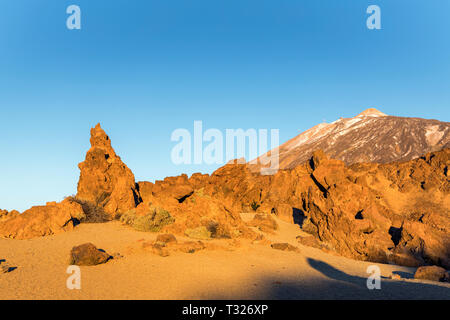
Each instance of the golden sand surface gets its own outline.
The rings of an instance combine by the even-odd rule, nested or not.
[[[265,234],[272,242],[286,242],[298,247],[301,252],[288,252],[272,249],[268,243],[254,243],[242,240],[207,240],[207,249],[192,254],[176,252],[167,257],[158,256],[142,248],[142,242],[155,240],[158,234],[138,232],[116,221],[100,224],[81,224],[73,231],[61,234],[29,240],[0,239],[0,259],[6,260],[8,264],[18,268],[8,273],[0,273],[0,299],[195,299],[411,299],[450,299],[450,284],[422,281],[411,279],[416,269],[392,265],[376,264],[381,268],[381,290],[369,290],[366,285],[368,274],[366,268],[374,263],[351,260],[298,244],[295,237],[303,233],[297,226],[278,220],[280,228],[275,234]],[[124,257],[111,260],[105,264],[81,268],[81,290],[69,290],[66,285],[69,254],[73,246],[90,242],[110,254],[119,253]],[[407,279],[395,280],[388,278],[394,272]],[[242,217],[247,220],[252,216],[248,214]],[[189,240],[177,237],[179,241]]]

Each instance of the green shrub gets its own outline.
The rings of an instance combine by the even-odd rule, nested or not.
[[[143,216],[136,216],[136,210],[131,210],[123,214],[120,219],[121,222],[129,225],[135,229],[135,230],[147,232],[157,232],[161,230],[165,226],[170,224],[174,222],[175,220],[168,211],[158,207],[152,207],[149,213]]]
[[[126,224],[131,225],[134,220],[136,217],[136,211],[137,210],[133,209],[122,214],[119,219],[122,223]]]
[[[106,213],[102,207],[95,204],[91,202],[82,200],[78,198],[75,196],[70,196],[69,199],[81,205],[83,210],[85,214],[84,218],[79,220],[82,223],[102,223],[107,222],[112,220],[110,215]]]
[[[212,234],[211,233],[205,226],[201,226],[196,228],[190,229],[186,229],[185,231],[185,235],[191,238],[196,239],[205,240],[210,239]]]
[[[211,238],[228,238],[226,239],[232,238],[230,229],[227,225],[221,224],[213,220],[210,221],[208,221],[206,225],[205,225],[207,229],[211,234]]]
[[[250,205],[253,210],[254,211],[258,211],[256,210],[260,207],[260,203],[259,205],[256,201],[253,201]]]

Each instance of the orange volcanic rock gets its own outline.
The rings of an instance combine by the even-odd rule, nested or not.
[[[435,281],[446,282],[450,282],[450,277],[448,272],[443,268],[436,266],[424,266],[418,268],[415,273],[414,276],[415,279],[421,279]]]
[[[355,259],[414,266],[418,266],[430,263],[449,268],[450,228],[450,183],[448,177],[448,166],[450,162],[450,149],[444,149],[407,162],[396,162],[387,164],[365,163],[348,166],[342,161],[330,159],[321,151],[314,152],[310,160],[290,170],[281,170],[273,176],[261,175],[253,172],[248,164],[227,164],[209,176],[194,175],[188,182],[195,188],[194,196],[198,190],[212,202],[217,201],[233,213],[256,211],[260,213],[274,214],[283,220],[298,224],[305,231],[311,234],[326,247],[344,256]],[[195,208],[186,208],[186,212],[190,212]],[[186,183],[186,178],[181,178]]]
[[[247,227],[240,217],[240,210],[236,210],[233,205],[221,198],[214,197],[204,189],[206,182],[210,176],[197,174],[190,179],[185,174],[177,177],[168,177],[161,181],[156,181],[154,184],[149,182],[139,182],[138,184],[141,197],[143,202],[136,208],[136,214],[138,214],[146,208],[150,206],[160,207],[169,212],[171,216],[175,219],[174,223],[164,227],[164,231],[171,232],[175,234],[184,235],[187,229],[195,229],[204,226],[212,238],[233,238],[242,236],[247,237],[251,237],[256,236],[252,230]],[[194,190],[194,185],[198,188]]]
[[[19,211],[13,210],[9,212],[6,210],[0,210],[0,222],[5,221],[8,219],[10,219],[19,215],[21,213],[17,212]]]
[[[87,152],[85,161],[79,164],[80,171],[81,171],[76,198],[79,200],[101,208],[106,213],[113,217],[117,214],[123,213],[136,207],[140,200],[133,173],[121,160],[119,156],[116,155],[114,150],[111,146],[111,141],[98,123],[95,128],[91,129],[91,136],[90,140],[91,146],[90,150]]]
[[[253,220],[249,222],[250,227],[251,226],[256,227],[261,231],[270,233],[277,230],[278,228],[278,224],[269,214],[259,213],[254,216]]]
[[[65,231],[72,230],[79,220],[83,219],[85,216],[81,205],[70,199],[66,199],[60,203],[49,203],[45,206],[35,206],[19,215],[0,223],[0,237],[20,239],[28,239],[36,237],[45,236],[60,233]]]
[[[125,219],[148,222],[145,218],[152,212],[161,212],[167,221],[156,228],[166,233],[181,235],[196,233],[204,239],[215,238],[235,238],[240,237],[260,241],[259,234],[249,226],[255,226],[265,232],[273,232],[278,228],[273,216],[295,224],[312,236],[299,239],[299,243],[315,246],[354,259],[411,266],[435,265],[450,269],[450,185],[448,169],[450,162],[450,149],[433,152],[413,160],[383,164],[375,163],[358,163],[348,166],[345,161],[330,159],[323,151],[315,151],[307,161],[290,169],[280,170],[275,175],[262,175],[254,171],[251,163],[232,162],[216,170],[212,175],[194,174],[189,179],[187,175],[168,177],[161,181],[135,183],[134,175],[115,153],[105,132],[97,125],[91,132],[91,149],[87,152],[85,161],[79,164],[80,172],[77,197],[67,199],[60,203],[49,203],[45,206],[31,208],[22,214],[15,212],[0,211],[0,237],[24,239],[48,235],[72,229],[78,220],[88,221],[93,212],[109,214],[110,219],[120,214]],[[257,217],[247,224],[241,218],[241,212],[255,212]],[[166,254],[164,245],[159,244],[153,248],[161,254]]]
[[[69,265],[88,266],[92,266],[105,263],[112,257],[105,252],[101,250],[97,249],[97,247],[91,243],[87,243],[72,248],[70,254]]]

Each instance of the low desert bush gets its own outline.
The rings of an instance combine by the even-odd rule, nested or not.
[[[207,229],[211,234],[211,238],[228,238],[226,239],[232,238],[230,228],[227,226],[223,224],[217,222],[213,220],[206,222],[205,226]]]
[[[250,205],[253,210],[254,211],[258,211],[256,210],[260,207],[260,203],[259,205],[256,201],[253,201]]]
[[[149,213],[145,215],[141,216],[136,215],[136,210],[131,210],[121,215],[120,220],[123,223],[131,226],[136,230],[146,232],[157,232],[161,230],[165,226],[173,223],[175,220],[170,214],[169,212],[159,207],[151,207]]]
[[[190,238],[204,240],[211,239],[212,234],[211,233],[208,229],[208,228],[204,226],[200,226],[200,227],[190,229],[186,229],[184,234]]]
[[[78,198],[75,196],[70,196],[69,199],[81,205],[86,217],[80,220],[80,223],[103,223],[111,220],[111,216],[104,212],[103,208],[100,207],[91,202],[82,200]]]

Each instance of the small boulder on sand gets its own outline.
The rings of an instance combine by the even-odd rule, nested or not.
[[[157,242],[153,244],[152,243],[151,248],[153,253],[162,257],[166,257],[170,255],[170,253],[168,249],[166,247],[165,243],[159,242]]]
[[[70,254],[70,260],[69,265],[87,266],[91,266],[105,263],[112,257],[105,252],[101,250],[96,248],[96,246],[91,243],[87,243],[79,246],[73,247]]]
[[[300,250],[296,247],[288,243],[273,243],[271,246],[273,249],[285,251],[300,252]]]
[[[16,267],[11,267],[7,262],[6,264],[6,260],[4,260],[0,259],[0,273],[8,273],[16,269]]]
[[[186,241],[177,246],[177,250],[186,253],[194,253],[201,250],[204,250],[206,247],[204,243],[200,241]]]
[[[422,266],[417,269],[415,275],[414,273],[414,278],[417,279],[429,280],[433,281],[446,282],[450,282],[450,279],[449,274],[444,268],[436,266]]]
[[[176,243],[177,241],[176,237],[172,234],[161,234],[157,236],[156,241],[157,242],[166,243]]]
[[[399,274],[393,273],[389,275],[389,278],[393,280],[402,280],[402,278]]]

